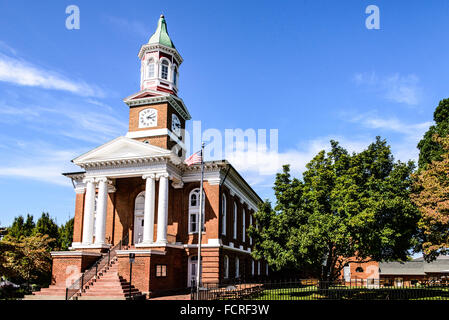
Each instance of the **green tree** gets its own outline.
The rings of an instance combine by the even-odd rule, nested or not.
[[[52,239],[57,240],[53,242],[52,243],[51,245],[53,250],[54,249],[58,246],[59,233],[58,226],[55,222],[50,216],[49,213],[43,212],[40,218],[39,218],[33,231],[33,235],[37,235],[39,234],[43,235],[47,235]]]
[[[320,151],[306,166],[302,181],[291,177],[289,166],[284,166],[282,173],[277,174],[274,187],[276,199],[276,205],[273,210],[269,201],[262,204],[255,216],[257,225],[249,228],[249,233],[254,239],[255,244],[253,255],[256,259],[265,258],[274,270],[294,269],[303,270],[316,277],[326,280],[336,279],[347,262],[373,259],[379,261],[406,260],[410,248],[416,244],[417,224],[419,213],[409,199],[411,183],[410,176],[414,169],[413,163],[395,162],[390,150],[385,141],[377,137],[375,142],[368,146],[366,150],[351,155],[335,141],[331,141],[331,152]]]
[[[8,228],[8,235],[13,236],[11,237],[19,238],[23,236],[26,237],[30,236],[32,234],[35,227],[35,224],[33,220],[33,216],[27,213],[27,217],[25,221],[22,215],[21,215],[15,218],[10,228]]]
[[[421,238],[422,250],[427,261],[431,261],[440,255],[445,255],[449,254],[449,178],[448,174],[449,170],[449,137],[441,138],[435,135],[433,140],[439,144],[444,151],[440,156],[442,160],[434,160],[426,166],[427,167],[414,175],[414,189],[411,198],[422,214],[419,226],[422,233]]]
[[[449,99],[442,99],[437,107],[434,112],[434,116],[433,116],[435,124],[430,127],[418,144],[418,148],[420,151],[418,163],[418,166],[420,170],[424,168],[434,160],[442,160],[441,155],[445,152],[441,145],[433,139],[434,134],[440,137],[446,137],[449,133]]]
[[[50,252],[54,239],[52,239],[47,235],[38,234],[27,237],[22,237],[18,239],[8,235],[1,241],[2,245],[5,249],[3,262],[2,264],[4,271],[8,277],[16,281],[30,283],[48,284],[50,279],[51,271],[51,257]]]
[[[61,225],[58,231],[59,236],[58,239],[58,247],[62,250],[67,250],[71,245],[73,240],[73,236],[74,218],[68,220],[65,225]]]

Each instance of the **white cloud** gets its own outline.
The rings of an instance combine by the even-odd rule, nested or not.
[[[47,89],[60,90],[70,92],[82,96],[104,96],[103,90],[79,80],[72,80],[56,72],[38,67],[28,62],[18,58],[5,55],[0,53],[0,81],[6,82],[22,86],[37,87]]]
[[[257,150],[256,146],[245,148],[238,148],[232,153],[226,155],[226,159],[241,173],[250,184],[259,188],[265,188],[273,186],[275,174],[282,171],[282,166],[289,163],[292,175],[299,178],[306,168],[306,164],[310,162],[321,150],[330,151],[330,140],[336,140],[349,152],[360,152],[374,140],[350,140],[340,136],[329,137],[331,136],[311,140],[305,143],[300,146],[283,151]]]
[[[353,78],[354,82],[358,85],[365,86],[374,90],[381,94],[386,99],[400,103],[415,106],[420,102],[422,94],[422,89],[419,85],[419,77],[413,74],[404,76],[397,73],[385,76],[379,76],[374,72],[371,73],[356,73]]]
[[[0,164],[0,176],[18,178],[32,179],[63,186],[71,186],[70,180],[63,176],[61,172],[76,170],[70,161],[77,155],[81,153],[81,150],[59,149],[54,147],[43,141],[32,141],[10,140],[2,147],[7,149],[8,157],[3,158]]]

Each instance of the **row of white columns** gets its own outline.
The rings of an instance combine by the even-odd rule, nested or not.
[[[110,180],[103,178],[89,178],[85,179],[86,189],[84,209],[83,230],[82,245],[91,245],[93,241],[94,225],[94,216],[96,210],[95,229],[95,245],[101,245],[105,244],[105,236],[107,209],[108,186]],[[167,172],[160,174],[150,174],[141,177],[146,180],[145,195],[143,244],[153,244],[155,204],[155,181],[159,178],[158,214],[157,235],[156,243],[162,244],[167,243],[168,202],[168,197],[169,185],[168,180],[169,176]],[[97,207],[95,211],[96,188],[98,184],[98,190]]]
[[[95,244],[100,245],[105,244],[105,236],[106,222],[107,208],[108,186],[110,182],[107,178],[89,178],[84,180],[86,187],[85,201],[84,210],[83,231],[82,244],[87,245],[92,244],[94,227],[95,202],[96,192],[96,187],[98,184],[98,193],[95,224]]]
[[[143,176],[146,181],[145,196],[144,219],[144,229],[142,245],[153,243],[154,235],[153,236],[154,228],[155,200],[155,183],[156,179],[159,179],[158,209],[157,237],[156,242],[162,244],[167,243],[167,234],[168,212],[168,194],[169,188],[168,180],[169,176],[166,172],[162,174],[151,174]]]

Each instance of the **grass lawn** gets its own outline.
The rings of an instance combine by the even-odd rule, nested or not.
[[[266,289],[258,295],[251,298],[253,300],[330,300],[408,300],[449,300],[449,288],[426,288],[422,287],[398,288],[377,288],[355,287],[337,286],[324,290],[320,290],[315,286],[306,286],[302,287],[282,288],[270,289]]]

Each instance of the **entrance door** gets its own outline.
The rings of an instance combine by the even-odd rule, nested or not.
[[[192,282],[194,286],[196,285],[197,277],[198,260],[197,256],[192,256],[194,257],[190,257],[188,261],[188,281],[187,286],[190,287],[192,286]],[[201,273],[202,271],[202,265],[201,267]]]
[[[143,239],[144,219],[144,217],[142,216],[135,216],[134,227],[134,244],[142,243]]]

